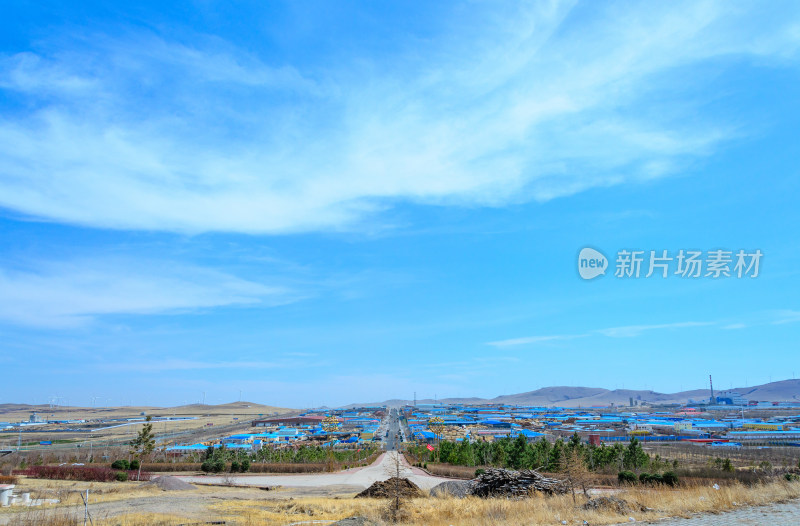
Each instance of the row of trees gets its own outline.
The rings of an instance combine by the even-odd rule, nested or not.
[[[206,457],[201,466],[201,470],[205,472],[212,472],[217,473],[225,471],[226,463],[230,461],[230,471],[234,473],[239,472],[243,473],[249,471],[250,467],[250,459],[248,454],[241,450],[233,450],[222,447],[218,448],[209,447],[206,453]]]
[[[634,437],[627,446],[618,443],[608,446],[604,444],[598,446],[583,444],[576,433],[567,441],[559,439],[552,444],[543,438],[534,442],[528,442],[525,436],[520,435],[514,439],[504,438],[492,442],[442,441],[438,446],[438,451],[431,452],[423,445],[413,446],[408,451],[421,462],[426,462],[436,457],[442,462],[461,466],[489,466],[516,469],[540,469],[551,472],[562,471],[565,458],[581,458],[587,469],[596,470],[607,468],[637,470],[656,464],[654,468],[667,467],[658,459],[651,459],[643,450],[639,441]]]
[[[231,449],[224,446],[218,447],[210,447],[202,454],[200,458],[194,457],[194,459],[203,462],[210,460],[228,463],[237,462],[241,464],[246,461],[253,463],[322,463],[328,461],[331,455],[335,462],[356,462],[364,460],[375,454],[376,450],[375,446],[368,446],[355,449],[333,449],[315,445],[302,445],[298,446],[280,448],[271,446],[266,446],[254,452],[244,449]]]
[[[318,463],[333,460],[337,462],[351,462],[360,461],[368,458],[374,454],[376,450],[374,446],[361,447],[357,449],[333,449],[315,445],[313,446],[302,445],[295,448],[281,448],[265,447],[255,452],[251,457],[254,462],[273,463]]]

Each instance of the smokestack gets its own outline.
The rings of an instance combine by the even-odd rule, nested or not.
[[[710,404],[715,404],[716,400],[714,395],[712,377],[713,376],[709,375],[710,391],[711,394],[710,399]]]

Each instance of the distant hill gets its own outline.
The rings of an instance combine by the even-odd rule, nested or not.
[[[524,393],[500,396],[492,399],[492,403],[500,403],[516,405],[557,405],[571,400],[595,398],[603,395],[609,393],[607,389],[583,387],[555,386],[553,387],[547,387]]]
[[[545,406],[580,407],[605,406],[612,404],[619,406],[628,406],[631,398],[637,402],[654,404],[687,403],[691,400],[706,400],[710,395],[709,389],[700,389],[684,391],[676,393],[660,393],[649,390],[630,390],[622,389],[610,390],[602,388],[559,386],[554,386],[517,394],[503,395],[488,399],[471,397],[467,398],[422,399],[416,400],[418,404],[442,403],[447,404],[499,404]],[[734,391],[748,400],[763,401],[800,401],[800,379],[790,379],[756,386],[735,388],[727,390],[715,391],[715,395],[722,396]],[[348,407],[376,405],[399,406],[414,403],[410,400],[393,399],[369,404],[352,404]]]
[[[787,401],[800,401],[800,379],[793,379],[789,380],[778,381],[753,387],[745,388],[738,388],[733,390],[750,400]]]

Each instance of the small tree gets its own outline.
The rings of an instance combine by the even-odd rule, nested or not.
[[[668,471],[663,474],[663,483],[670,486],[676,486],[678,483],[678,476],[672,471]]]
[[[429,419],[427,424],[428,428],[434,435],[434,440],[437,446],[435,452],[437,462],[441,462],[441,436],[445,428],[444,424],[444,420],[440,417],[434,417]]]
[[[114,461],[111,465],[112,470],[113,469],[124,470],[129,470],[130,468],[130,464],[128,460],[123,459],[119,459]]]
[[[561,460],[560,471],[564,473],[568,481],[574,502],[576,501],[575,490],[576,486],[582,488],[584,495],[588,495],[586,487],[589,476],[589,471],[580,448],[567,448]]]
[[[401,478],[404,466],[403,461],[403,453],[399,450],[387,452],[388,455],[392,455],[384,468],[386,473],[392,481],[391,496],[388,506],[388,520],[393,523],[401,522],[402,518],[402,509],[403,488],[400,487]]]
[[[644,452],[640,443],[634,436],[623,453],[623,466],[628,469],[633,469],[635,470],[646,465],[649,461],[649,457],[646,452]]]
[[[564,445],[563,440],[560,438],[555,441],[555,442],[550,450],[549,455],[549,459],[546,468],[549,471],[554,472],[558,471],[561,467],[564,454]]]
[[[519,434],[515,440],[511,442],[507,452],[506,462],[509,467],[513,469],[520,469],[523,464],[525,451],[528,447],[526,438],[524,434]]]
[[[141,459],[150,455],[155,447],[155,438],[153,432],[152,416],[148,415],[145,423],[134,440],[130,441],[130,452],[139,462],[137,474],[137,481],[140,480],[141,466]]]

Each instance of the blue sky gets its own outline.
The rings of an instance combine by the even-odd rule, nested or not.
[[[161,404],[244,399],[285,406],[333,405],[398,397],[497,396],[557,384],[672,391],[703,387],[710,372],[721,387],[752,385],[799,374],[797,344],[800,326],[799,220],[800,166],[800,7],[796,2],[617,2],[450,3],[277,2],[81,3],[11,1],[4,5],[0,38],[0,402],[44,403],[56,396],[75,404]],[[762,250],[760,274],[753,278],[600,278],[585,282],[577,274],[577,253],[590,245],[613,259],[619,250]]]

